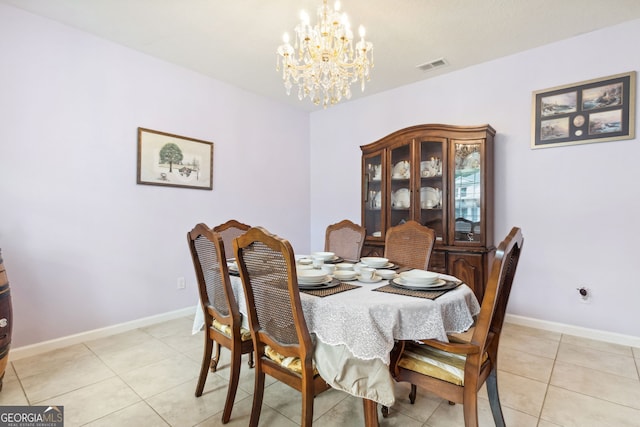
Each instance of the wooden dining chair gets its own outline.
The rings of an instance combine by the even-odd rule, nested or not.
[[[222,237],[202,223],[197,225],[187,234],[187,238],[197,279],[200,299],[205,321],[205,344],[200,373],[195,393],[196,397],[201,397],[209,369],[215,373],[220,356],[221,345],[231,351],[230,377],[226,401],[221,421],[226,424],[230,418],[238,385],[242,355],[249,353],[249,366],[253,367],[253,345],[250,332],[241,326],[242,318],[237,302],[232,290],[227,265]],[[212,359],[212,351],[214,342],[216,346],[216,354]]]
[[[346,219],[337,223],[329,225],[326,230],[324,250],[334,253],[345,260],[352,261],[360,261],[362,248],[364,244],[366,233],[365,228]]]
[[[258,425],[264,393],[265,374],[270,375],[302,393],[302,417],[301,426],[311,426],[313,417],[313,401],[315,396],[329,387],[314,368],[313,358],[314,346],[303,314],[297,280],[294,253],[289,242],[271,234],[263,228],[256,226],[234,240],[235,254],[238,262],[248,309],[250,329],[256,351],[255,362],[255,385],[252,410],[249,425],[254,427]]]
[[[460,336],[451,336],[448,343],[435,340],[423,340],[420,344],[413,342],[399,341],[392,353],[390,370],[396,381],[411,382],[410,402],[414,404],[416,396],[416,385],[454,403],[463,403],[465,427],[478,426],[477,402],[478,391],[486,381],[490,405],[496,426],[505,426],[498,391],[497,367],[499,342],[507,305],[523,242],[523,238],[520,228],[514,227],[502,243],[498,246],[479,314],[471,335],[465,339]]]
[[[386,233],[385,242],[384,257],[397,264],[403,267],[426,270],[428,269],[429,261],[434,245],[436,237],[434,230],[422,225],[416,221],[411,220],[401,224],[397,225],[388,229]]]
[[[248,225],[240,222],[234,219],[231,219],[226,222],[217,226],[213,227],[213,231],[219,233],[222,238],[224,246],[225,253],[228,258],[233,258],[234,256],[233,240],[237,237],[243,234],[252,227]]]

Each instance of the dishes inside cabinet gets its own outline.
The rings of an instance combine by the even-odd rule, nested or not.
[[[478,169],[480,166],[480,153],[476,151],[477,152],[473,152],[466,156],[463,162],[462,167],[464,169]]]
[[[395,164],[393,168],[392,177],[394,179],[406,179],[410,178],[410,163],[406,159]]]
[[[402,188],[394,192],[392,196],[392,206],[397,209],[402,209],[410,207],[410,192],[408,188]]]
[[[427,177],[442,176],[442,164],[440,159],[436,157],[431,157],[431,159],[426,161],[422,161],[420,164],[420,173],[421,177]]]
[[[375,195],[372,197],[370,202],[371,204],[371,208],[374,209],[381,209],[382,205],[381,195],[381,191],[374,191]]]
[[[373,165],[372,169],[373,171],[373,175],[372,180],[376,181],[380,181],[381,179],[381,165]]]
[[[436,208],[441,206],[442,200],[442,192],[440,189],[432,187],[422,187],[420,191],[420,203],[422,209],[431,209]]]

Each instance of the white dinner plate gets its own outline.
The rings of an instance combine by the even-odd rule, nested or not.
[[[447,283],[444,279],[439,279],[432,283],[428,284],[410,284],[398,277],[399,278],[392,279],[393,283],[409,289],[421,290],[441,287]]]
[[[371,279],[365,279],[359,275],[358,275],[356,279],[361,282],[366,283],[376,283],[381,281],[382,279],[382,277],[378,275],[374,275]]]
[[[363,267],[367,267],[377,269],[392,269],[396,268],[396,265],[394,263],[388,262],[386,265],[382,266],[374,267],[370,265],[369,265],[362,262],[356,264],[361,268]]]
[[[339,285],[341,282],[338,280],[331,279],[323,283],[314,285],[303,284],[299,283],[298,285],[299,289],[306,290],[316,290],[332,288]]]
[[[316,270],[298,270],[298,274],[297,279],[299,283],[310,285],[323,283],[331,279],[325,272],[321,272]]]
[[[358,275],[354,272],[356,271],[342,270],[338,270],[334,273],[333,277],[336,279],[343,281],[349,281],[356,280],[357,276]]]
[[[315,288],[323,286],[332,282],[334,278],[328,277],[326,279],[321,282],[317,283],[307,283],[299,281],[298,282],[298,286],[300,287],[311,288]]]

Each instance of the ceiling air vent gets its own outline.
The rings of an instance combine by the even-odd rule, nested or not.
[[[447,61],[443,58],[438,58],[438,59],[419,65],[416,68],[425,72],[428,71],[448,65]]]

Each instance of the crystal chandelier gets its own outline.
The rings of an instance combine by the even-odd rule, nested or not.
[[[353,35],[346,14],[340,14],[340,1],[336,2],[334,8],[328,7],[327,0],[323,0],[323,4],[318,7],[318,23],[311,27],[307,12],[301,12],[301,22],[296,26],[294,46],[289,43],[289,36],[286,32],[283,38],[284,43],[277,50],[277,71],[282,67],[282,75],[287,95],[290,95],[293,86],[298,85],[298,99],[308,97],[317,105],[322,104],[324,108],[339,101],[343,98],[351,99],[351,83],[361,80],[361,91],[364,91],[366,81],[370,80],[370,70],[373,66],[372,43],[364,41],[365,31],[363,26],[359,28],[360,41],[353,48]]]

